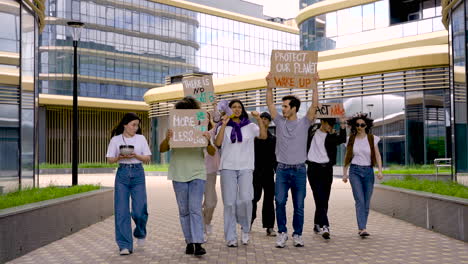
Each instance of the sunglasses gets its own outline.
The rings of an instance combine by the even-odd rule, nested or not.
[[[362,123],[358,124],[357,122],[356,127],[360,127],[363,128],[367,126],[365,123]]]

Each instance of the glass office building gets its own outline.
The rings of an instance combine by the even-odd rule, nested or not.
[[[370,74],[336,77],[321,83],[322,92],[321,101],[342,102],[347,113],[368,112],[374,120],[373,133],[381,137],[379,144],[385,166],[396,164],[430,164],[437,158],[451,157],[452,148],[451,139],[451,115],[448,65],[439,65],[435,61],[433,65],[394,68]],[[303,50],[315,50],[325,54],[337,53],[341,50],[349,51],[348,55],[340,57],[345,59],[354,57],[353,51],[360,47],[367,47],[375,53],[382,52],[382,49],[393,49],[381,57],[402,56],[406,52],[409,57],[418,50],[403,49],[412,47],[401,44],[401,39],[414,39],[416,43],[422,37],[445,32],[441,17],[441,0],[421,0],[399,1],[390,0],[368,1],[364,4],[356,5],[356,1],[350,1],[347,8],[333,8],[329,1],[302,0],[300,4],[304,16],[299,23],[300,31],[300,45]],[[307,11],[326,4],[330,11],[307,17]],[[414,43],[422,49],[428,47]],[[366,67],[365,56],[364,61],[360,67]],[[417,58],[416,63],[423,59]]]
[[[39,29],[39,22],[35,19],[39,17],[27,3],[13,0],[0,0],[0,20],[2,24],[0,31],[0,193],[15,189],[19,186],[34,186],[36,171],[36,147],[35,140],[37,135],[36,131],[37,99],[37,92],[35,79],[37,67],[35,62]]]
[[[239,75],[269,69],[271,49],[298,49],[299,39],[298,30],[286,26],[209,7],[197,6],[181,0],[179,6],[164,4],[168,1],[126,0],[106,1],[82,0],[46,0],[46,25],[39,44],[39,90],[43,98],[50,98],[57,95],[69,97],[72,93],[72,39],[65,25],[68,20],[77,20],[85,23],[78,48],[79,62],[79,96],[93,98],[110,99],[125,106],[129,101],[143,104],[143,95],[150,88],[164,86],[166,76],[198,71],[212,73],[214,78],[220,78]],[[46,136],[41,139],[41,153],[45,153],[43,162],[60,163],[70,161],[66,154],[71,145],[68,137],[70,126],[64,125],[68,119],[70,107],[66,105],[60,105],[60,98],[51,103],[43,104],[42,112],[47,121],[41,129],[43,135],[54,133],[64,140],[54,140]],[[108,109],[103,111],[117,111],[120,115],[105,114],[106,126],[97,126],[93,120],[102,119],[101,110],[91,107],[79,109],[87,118],[82,118],[80,131],[101,139],[91,148],[81,146],[80,162],[104,161],[110,131],[112,127],[129,107],[114,106],[112,110]],[[145,111],[138,110],[144,122],[149,127],[149,120]],[[84,133],[80,133],[81,140],[86,140]],[[148,128],[146,136],[149,140],[151,136]],[[61,151],[65,155],[55,155]],[[97,155],[86,153],[100,153]],[[103,135],[103,131],[109,132]]]
[[[450,38],[450,58],[451,80],[450,84],[452,93],[453,119],[453,125],[454,129],[452,137],[454,145],[453,153],[455,168],[460,182],[463,177],[465,184],[468,184],[468,118],[466,74],[467,56],[467,41],[466,34],[468,26],[468,3],[464,0],[460,1],[444,1],[444,11],[443,23],[447,26]]]

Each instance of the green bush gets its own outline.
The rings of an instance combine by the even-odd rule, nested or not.
[[[380,184],[396,187],[414,190],[427,192],[444,195],[463,198],[468,199],[468,187],[454,182],[448,181],[433,181],[425,179],[418,179],[414,177],[410,176],[405,176],[404,179],[396,179],[386,180]]]
[[[22,205],[47,200],[90,191],[100,189],[100,185],[76,185],[78,186],[67,187],[51,186],[43,188],[26,188],[12,192],[0,195],[0,210],[3,209]]]
[[[392,165],[387,168],[383,170],[383,174],[435,174],[436,170],[435,166],[431,164],[426,164],[428,165],[414,165],[406,166],[396,165]],[[451,171],[449,167],[442,167],[440,168],[439,169],[439,173],[444,174],[450,173]]]

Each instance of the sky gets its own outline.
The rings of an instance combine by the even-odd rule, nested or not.
[[[275,17],[290,18],[294,18],[297,16],[299,9],[299,0],[244,0],[246,1],[255,3],[260,4],[264,6],[264,15]]]

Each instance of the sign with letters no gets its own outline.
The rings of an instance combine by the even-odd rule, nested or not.
[[[184,96],[190,96],[203,103],[207,103],[212,104],[215,100],[214,88],[211,74],[206,76],[198,77],[183,77],[182,81],[184,92]]]
[[[342,103],[322,103],[321,105],[320,103],[316,110],[316,118],[337,118],[344,117],[345,113],[344,107]]]
[[[184,110],[174,109],[169,111],[169,128],[173,130],[173,136],[169,142],[171,148],[178,148],[201,147],[206,147],[208,143],[206,138],[203,136],[203,132],[207,131],[208,119],[206,110],[202,109],[196,109]]]
[[[316,83],[314,80],[314,76],[317,71],[318,51],[303,51],[281,50],[273,50],[271,56],[271,66],[270,70],[271,78],[267,85],[270,88],[278,87],[285,88],[291,88],[316,89]]]

